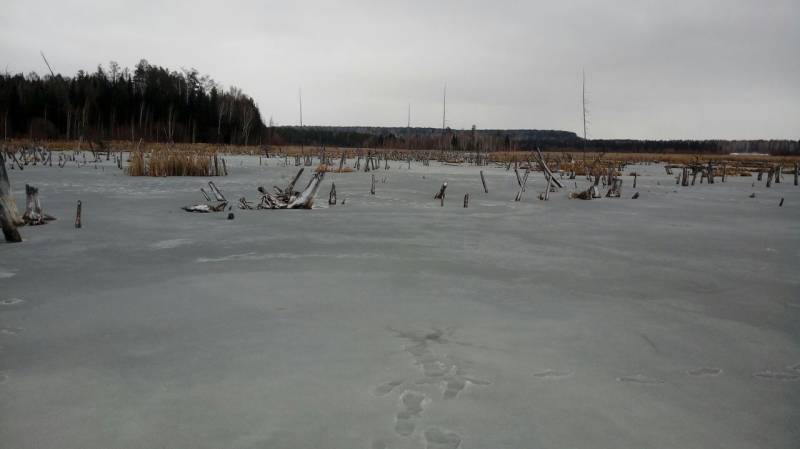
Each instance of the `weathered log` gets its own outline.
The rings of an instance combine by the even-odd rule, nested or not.
[[[321,172],[315,173],[306,188],[287,205],[287,209],[311,209],[313,205],[314,199],[324,177],[325,171]]]
[[[207,192],[201,187],[200,190],[204,197],[206,201],[211,201],[211,199]]]
[[[227,202],[226,198],[224,196],[221,191],[217,188],[213,181],[209,181],[208,184],[210,189],[216,200],[216,201],[221,202]]]
[[[600,198],[598,186],[593,185],[584,191],[576,193],[577,192],[571,192],[569,196],[570,199],[574,199],[591,200],[595,198]]]
[[[204,213],[219,212],[223,212],[226,208],[228,204],[227,202],[222,202],[216,205],[208,204],[198,204],[190,206],[185,206],[181,208],[187,212]],[[76,227],[80,227],[77,223],[76,221]],[[79,204],[79,211],[80,209],[80,202]]]
[[[539,162],[541,166],[547,177],[551,178],[553,177],[552,173],[546,163],[540,149],[537,147],[536,149]],[[563,186],[558,179],[553,179],[553,183],[560,188],[563,188]]]

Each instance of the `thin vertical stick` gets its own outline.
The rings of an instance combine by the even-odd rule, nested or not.
[[[81,228],[82,226],[81,218],[82,206],[82,202],[78,199],[77,206],[76,217],[75,224],[75,228]]]

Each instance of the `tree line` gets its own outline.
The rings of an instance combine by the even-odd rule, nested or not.
[[[36,139],[139,140],[162,142],[199,142],[233,144],[252,144],[263,136],[265,128],[260,112],[253,99],[234,86],[226,90],[207,75],[202,75],[195,69],[183,69],[179,72],[154,65],[143,59],[132,69],[122,68],[113,60],[106,68],[99,64],[94,74],[80,71],[73,77],[51,74],[40,76],[34,72],[27,74],[0,74],[0,115],[5,139],[16,137]]]

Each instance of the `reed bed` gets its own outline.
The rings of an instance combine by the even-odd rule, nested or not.
[[[203,152],[193,151],[158,150],[149,152],[139,151],[131,153],[129,162],[126,172],[129,176],[151,176],[155,177],[178,176],[222,176],[227,175],[227,167],[224,159],[219,158],[216,152],[208,151]]]

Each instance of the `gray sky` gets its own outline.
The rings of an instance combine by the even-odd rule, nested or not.
[[[225,85],[236,85],[255,98],[266,121],[271,115],[279,125],[298,123],[298,87],[303,89],[304,124],[405,126],[408,104],[412,105],[412,126],[441,126],[442,87],[447,82],[449,127],[564,129],[578,132],[581,127],[581,69],[586,68],[592,138],[800,138],[800,0],[757,0],[461,1],[301,1],[150,1],[3,0],[0,12],[0,64],[11,72],[47,72],[38,52],[43,50],[56,71],[69,74],[113,60],[131,68],[141,59],[173,69],[194,67]]]

